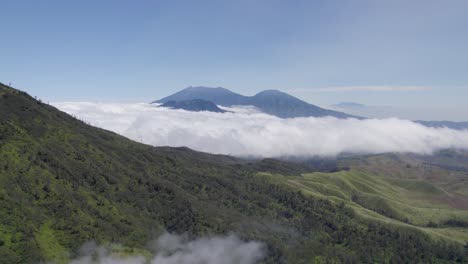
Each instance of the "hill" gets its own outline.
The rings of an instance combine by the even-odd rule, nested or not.
[[[444,151],[431,156],[424,156],[409,154],[384,154],[356,157],[343,158],[338,162],[341,167],[351,169],[332,172],[324,172],[304,173],[289,176],[279,173],[272,173],[264,174],[278,181],[303,191],[307,194],[316,197],[326,198],[337,203],[344,203],[354,208],[355,212],[361,216],[379,221],[415,227],[436,237],[445,237],[463,242],[468,241],[468,187],[465,182],[468,177],[468,161],[466,153],[453,151]]]
[[[225,113],[226,111],[218,107],[213,103],[212,102],[200,99],[192,99],[194,100],[176,101],[168,101],[159,106],[173,109],[181,109],[189,111],[193,111],[197,112],[201,111],[205,111],[221,113]]]
[[[467,260],[467,253],[463,243],[443,238],[434,238],[421,230],[408,226],[384,223],[363,217],[345,203],[337,203],[330,199],[312,196],[294,187],[261,174],[259,170],[290,175],[299,173],[293,165],[269,160],[258,165],[229,157],[196,152],[186,148],[157,148],[137,143],[111,132],[93,127],[33,98],[25,93],[0,84],[0,263],[32,263],[45,262],[66,263],[76,255],[76,250],[84,243],[92,240],[101,244],[116,243],[123,245],[129,253],[148,249],[148,242],[164,232],[185,233],[191,236],[236,233],[244,240],[256,240],[265,243],[268,254],[263,263],[400,263],[408,262],[435,263],[463,262]]]
[[[223,88],[193,87],[189,87],[185,89],[169,96],[153,102],[154,103],[165,103],[169,101],[180,101],[198,99],[208,100],[215,104],[224,106],[243,105],[252,105],[264,112],[281,118],[304,117],[315,117],[332,116],[338,118],[348,118],[353,116],[340,112],[324,109],[303,101],[297,98],[277,90],[269,90],[263,91],[253,96],[244,96],[233,92],[227,89]]]

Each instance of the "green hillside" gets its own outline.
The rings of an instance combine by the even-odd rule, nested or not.
[[[188,234],[194,236],[235,233],[243,239],[264,241],[269,252],[265,263],[437,263],[468,262],[468,254],[465,244],[449,239],[435,237],[422,230],[409,226],[380,221],[365,217],[344,203],[338,203],[328,195],[316,196],[300,191],[295,184],[301,184],[301,191],[310,184],[293,178],[290,184],[287,177],[272,177],[259,174],[259,170],[275,172],[278,168],[283,175],[298,175],[293,165],[268,160],[258,165],[229,157],[204,154],[184,148],[157,148],[137,143],[108,131],[92,127],[21,92],[0,84],[0,263],[35,263],[39,261],[65,263],[75,256],[77,250],[83,243],[93,240],[101,244],[122,244],[129,252],[145,250],[149,242],[165,231]],[[347,200],[346,181],[342,181],[344,189],[329,188],[340,199]],[[306,180],[320,180],[323,176],[313,174],[302,176]]]
[[[278,182],[288,185],[314,197],[324,198],[339,204],[343,203],[352,208],[361,216],[389,223],[411,226],[437,237],[442,237],[463,243],[468,240],[468,172],[465,168],[468,164],[465,152],[445,151],[429,156],[423,156],[404,154],[383,154],[364,157],[346,158],[341,161],[341,166],[352,169],[331,173],[316,172],[293,176],[286,176],[279,174],[260,174],[271,178]]]

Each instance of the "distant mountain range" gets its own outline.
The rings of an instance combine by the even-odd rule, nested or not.
[[[184,101],[198,99],[209,101],[217,105],[225,106],[244,105],[251,105],[256,107],[265,113],[282,118],[307,117],[317,117],[332,116],[338,118],[345,118],[358,117],[341,112],[326,109],[310,104],[283,92],[276,90],[265,90],[253,96],[244,96],[233,92],[227,89],[219,87],[218,88],[200,87],[189,87],[185,89],[169,96],[153,102],[154,103],[166,103],[170,101]]]
[[[168,101],[162,104],[161,107],[165,107],[173,109],[181,109],[189,111],[193,111],[197,112],[202,111],[207,111],[221,113],[228,112],[220,108],[215,104],[213,102],[201,99],[191,99],[193,100],[175,101]]]
[[[237,105],[247,105],[254,106],[263,112],[272,115],[282,118],[311,117],[319,117],[330,116],[338,118],[353,118],[364,119],[364,115],[358,114],[370,106],[352,102],[345,102],[329,106],[333,109],[348,111],[354,114],[354,115],[338,111],[326,109],[308,103],[286,93],[276,90],[267,90],[260,92],[253,96],[245,96],[220,87],[216,88],[204,87],[189,87],[174,94],[152,102],[162,104],[162,106],[177,109],[183,109],[191,111],[209,111],[222,113],[226,111],[216,106],[218,105],[230,107]],[[468,129],[468,122],[436,121],[426,121],[416,120],[415,122],[430,127],[444,127],[461,130]],[[373,107],[378,111],[382,109]]]
[[[337,104],[331,105],[331,108],[336,109],[356,109],[365,108],[366,106],[362,104],[353,102],[342,102]]]
[[[365,116],[375,118],[382,118],[397,117],[405,119],[407,118],[404,116],[400,116],[402,110],[398,111],[398,108],[394,108],[389,106],[371,106],[353,102],[344,102],[332,105],[331,104],[330,108],[338,111],[345,111],[355,115],[361,116]],[[440,128],[445,127],[459,130],[468,129],[468,122],[439,121],[435,121],[415,120],[414,122],[421,124],[425,126],[430,127]]]
[[[459,130],[468,129],[468,122],[462,122],[442,121],[424,121],[418,120],[414,122],[430,127],[440,128],[445,127]]]

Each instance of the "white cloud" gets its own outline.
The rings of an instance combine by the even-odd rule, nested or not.
[[[111,130],[137,141],[157,146],[186,146],[200,151],[238,156],[272,157],[289,156],[334,156],[341,153],[366,153],[407,152],[423,154],[430,154],[440,149],[451,148],[468,149],[468,131],[460,131],[443,128],[429,128],[410,121],[395,119],[369,119],[365,120],[326,118],[304,118],[282,119],[262,113],[250,108],[231,108],[232,113],[190,112],[182,110],[172,110],[143,103],[109,103],[66,102],[54,104],[59,108],[96,126]]]
[[[104,247],[99,247],[92,243],[88,243],[84,245],[81,251],[81,256],[71,262],[71,264],[143,264],[147,263],[156,264],[253,264],[264,258],[265,254],[263,244],[258,242],[245,242],[233,235],[224,237],[212,237],[200,238],[192,241],[184,239],[183,237],[169,234],[164,234],[155,242],[154,255],[151,259],[141,256],[120,256],[116,254]]]
[[[349,86],[327,87],[311,89],[299,89],[287,90],[290,92],[405,92],[422,91],[426,91],[433,90],[435,87],[427,86],[391,86],[382,85],[378,86]]]

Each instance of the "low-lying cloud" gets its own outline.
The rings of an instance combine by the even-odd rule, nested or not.
[[[81,256],[71,261],[71,264],[169,264],[254,264],[261,260],[265,257],[264,244],[257,242],[245,242],[233,235],[225,237],[214,237],[200,238],[196,240],[186,240],[184,237],[170,234],[163,234],[154,244],[153,253],[153,257],[138,255],[123,256],[104,247],[99,247],[92,243],[85,244],[80,251]]]
[[[468,131],[462,131],[445,128],[430,128],[410,121],[398,119],[370,119],[364,120],[350,119],[344,120],[330,117],[322,118],[305,118],[283,119],[262,113],[252,108],[244,107],[224,109],[232,111],[228,113],[194,112],[167,109],[144,103],[101,103],[79,102],[65,102],[53,104],[60,109],[92,124],[118,133],[137,141],[156,146],[185,146],[200,151],[238,156],[269,157],[296,156],[296,157],[333,156],[343,153],[365,153],[406,152],[422,154],[430,154],[438,150],[450,148],[468,149]]]

